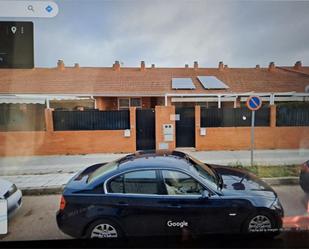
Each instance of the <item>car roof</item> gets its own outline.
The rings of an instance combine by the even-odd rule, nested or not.
[[[119,163],[118,168],[120,170],[125,170],[139,168],[158,168],[181,169],[189,169],[190,165],[186,159],[187,155],[184,153],[179,151],[157,150],[150,150],[146,151],[139,151],[135,153],[127,155],[119,160],[118,163]]]

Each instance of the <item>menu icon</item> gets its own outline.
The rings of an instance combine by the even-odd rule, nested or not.
[[[12,22],[0,21],[0,68],[34,68],[34,55],[33,32],[33,22]]]

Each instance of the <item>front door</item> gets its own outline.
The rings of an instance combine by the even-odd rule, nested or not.
[[[179,107],[177,108],[176,109],[176,114],[179,114],[180,119],[176,121],[176,147],[195,147],[195,107]]]
[[[151,150],[155,149],[155,110],[153,109],[137,109],[136,112],[136,144],[137,150]]]

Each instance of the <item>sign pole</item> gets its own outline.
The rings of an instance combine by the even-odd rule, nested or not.
[[[261,108],[262,106],[262,100],[260,97],[256,96],[250,96],[247,100],[246,104],[247,104],[248,109],[252,111],[251,120],[251,166],[253,166],[254,160],[253,155],[254,157],[254,135],[255,117],[255,111]]]
[[[252,110],[251,126],[251,166],[253,166],[254,158],[254,133],[255,117],[255,112],[256,111]]]

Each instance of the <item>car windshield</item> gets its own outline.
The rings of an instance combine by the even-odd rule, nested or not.
[[[95,170],[89,177],[88,179],[88,183],[90,183],[94,181],[104,175],[116,169],[117,169],[118,165],[119,165],[119,161],[118,160],[116,161],[112,161],[108,163],[103,165]]]
[[[206,179],[217,186],[218,186],[218,180],[216,175],[213,171],[213,170],[209,168],[209,167],[198,160],[190,156],[189,155],[188,159],[192,166],[192,169],[198,172],[198,173],[202,178]]]

